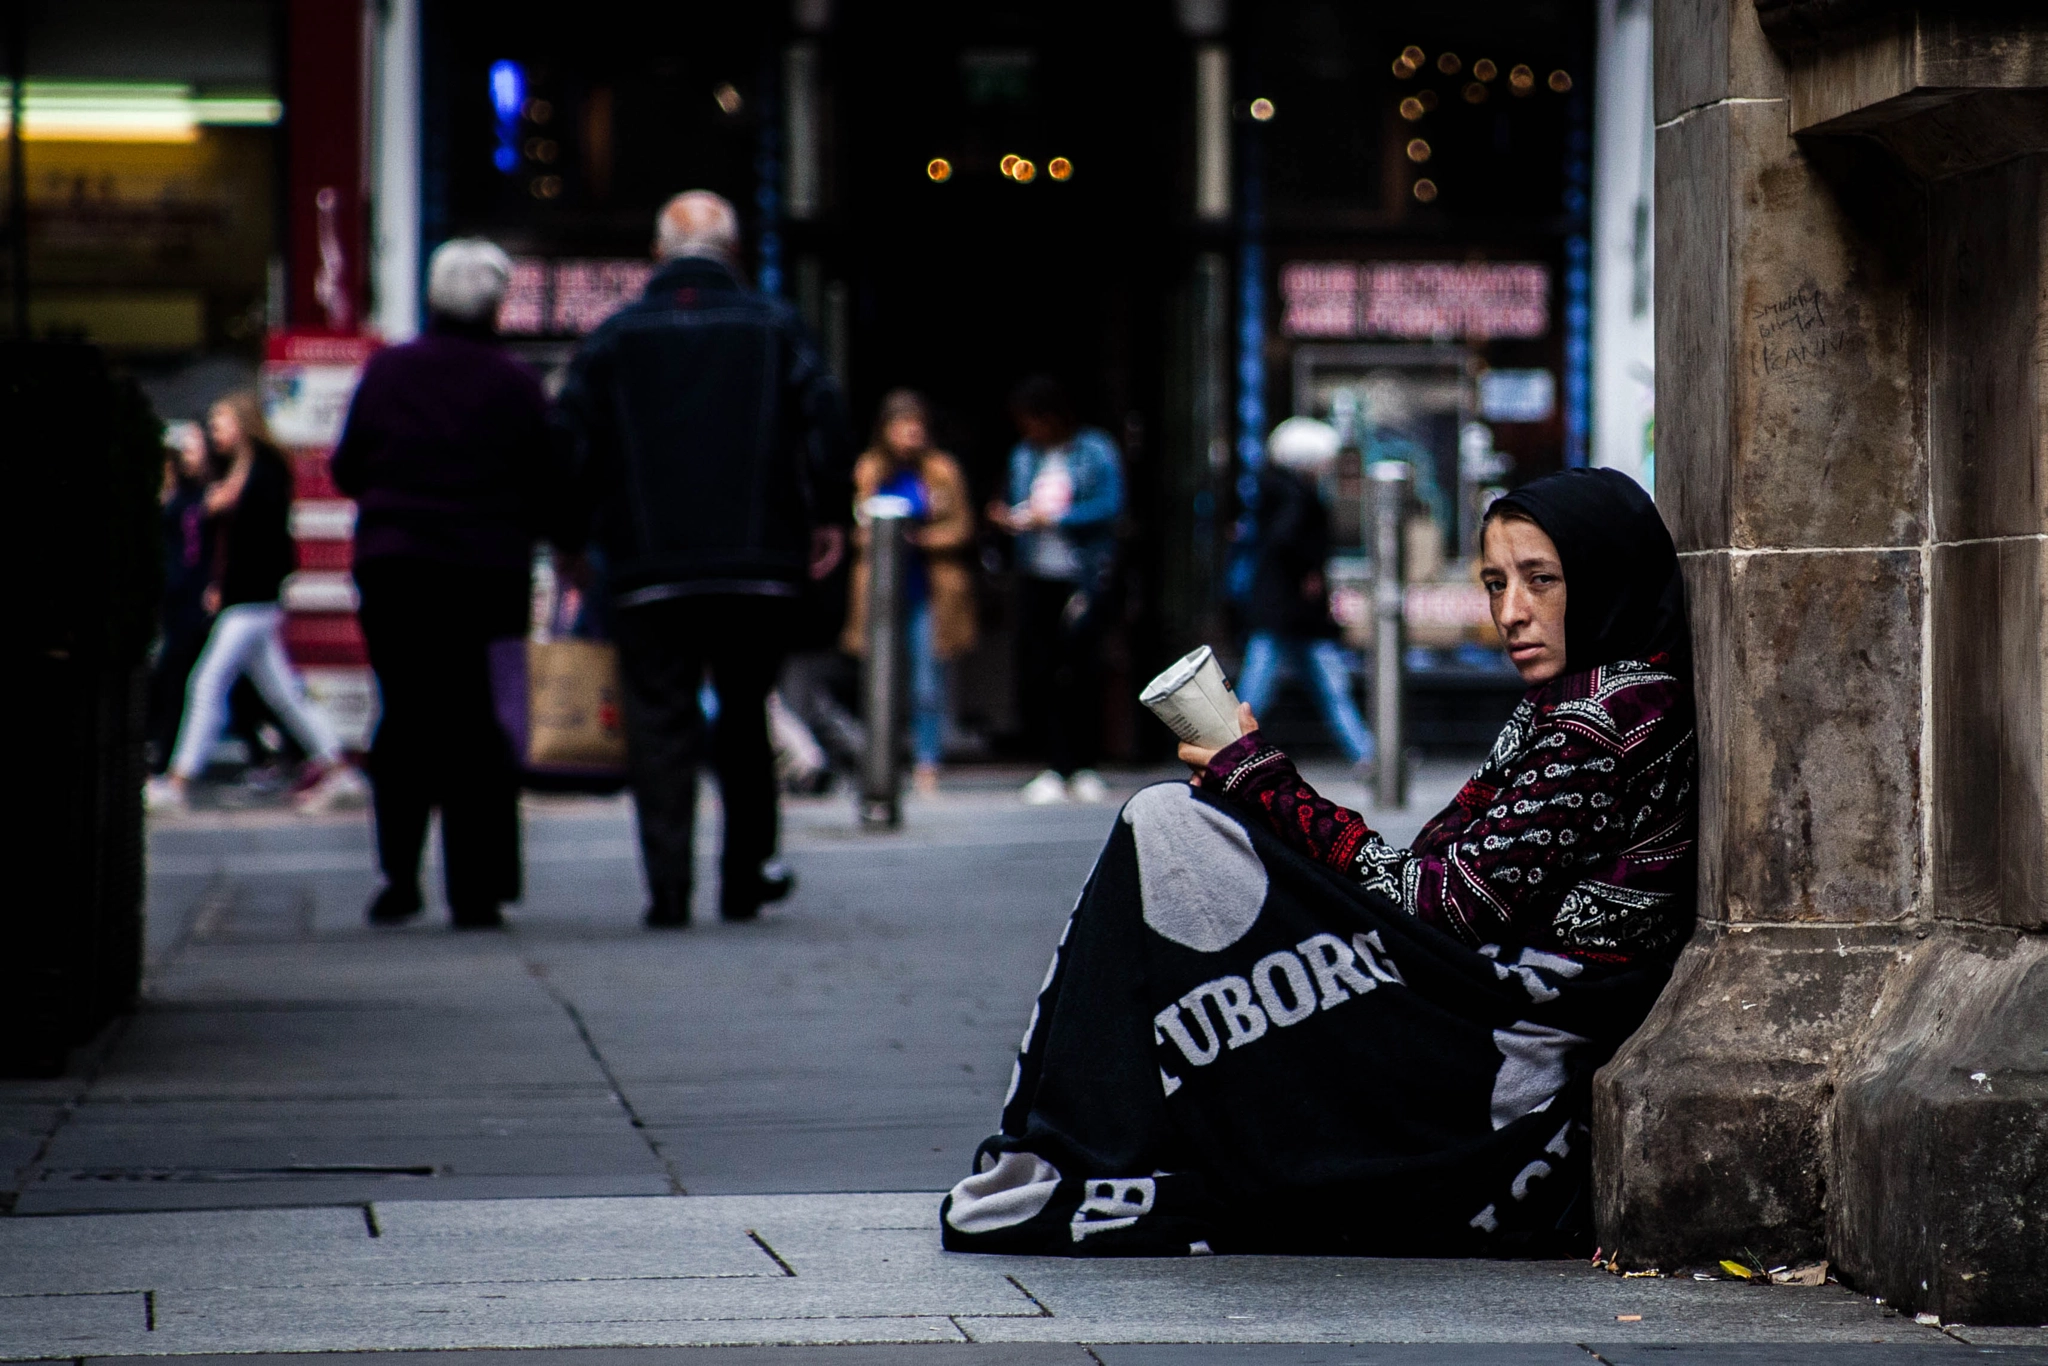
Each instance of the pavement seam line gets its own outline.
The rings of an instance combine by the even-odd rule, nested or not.
[[[564,1011],[609,1088],[612,1097],[666,1175],[673,1195],[688,1194],[675,1167],[662,1151],[645,1122],[627,1096],[624,1085],[602,1053],[581,1012],[550,980],[544,966],[521,952],[518,958],[529,975]]]
[[[375,1214],[374,1203],[368,1201],[361,1207],[368,1237],[375,1239],[381,1238],[381,1230]]]
[[[118,1016],[103,1033],[76,1088],[58,1109],[49,1128],[28,1161],[15,1171],[13,1189],[0,1191],[0,1215],[12,1215],[27,1187],[41,1169],[58,1136],[88,1097],[112,1051],[124,1035],[135,1016],[132,1012]]]
[[[1004,1278],[1016,1288],[1038,1311],[1040,1317],[1049,1318],[1056,1317],[1050,1309],[1021,1283],[1014,1274],[1005,1273]]]
[[[958,1315],[948,1314],[947,1319],[966,1342],[973,1343],[978,1341],[967,1328],[961,1324]]]
[[[1085,1344],[1079,1344],[1090,1360],[1098,1366],[1108,1366],[1091,1345]]]
[[[1596,1350],[1589,1345],[1584,1343],[1573,1344],[1590,1355],[1594,1360],[1602,1363],[1606,1366],[1612,1366],[1608,1359],[1603,1356]]]
[[[750,1228],[745,1230],[747,1237],[755,1243],[782,1271],[786,1277],[794,1278],[798,1274],[756,1230]]]
[[[145,1332],[153,1332],[157,1330],[156,1295],[154,1289],[143,1291],[143,1296],[145,1316]]]

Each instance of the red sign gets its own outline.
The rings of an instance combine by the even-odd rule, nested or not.
[[[1534,338],[1549,332],[1550,269],[1540,263],[1396,262],[1363,263],[1295,262],[1282,268],[1283,332],[1294,337],[1386,337],[1407,339]]]
[[[383,344],[378,338],[356,335],[339,335],[318,331],[287,330],[269,333],[266,342],[266,361],[296,365],[363,366]]]

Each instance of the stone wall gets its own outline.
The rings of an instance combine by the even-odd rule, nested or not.
[[[2030,933],[2048,924],[2048,825],[2043,815],[2048,483],[2041,211],[2048,152],[2048,20],[1974,19],[1866,4],[1844,32],[1816,23],[1777,47],[1757,15],[1809,8],[1782,0],[1662,0],[1657,9],[1658,496],[1682,555],[1691,592],[1702,725],[1701,928],[1652,1018],[1599,1078],[1595,1165],[1603,1243],[1637,1266],[1699,1264],[1751,1251],[1773,1263],[1826,1255],[1859,1288],[1954,1320],[2040,1322],[2048,1311],[2048,1068],[2048,943]]]

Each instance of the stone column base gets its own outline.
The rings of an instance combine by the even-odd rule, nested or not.
[[[1594,1156],[1599,1240],[1630,1266],[1673,1268],[1755,1257],[1768,1266],[1828,1256],[1845,1282],[1900,1307],[1973,1324],[2048,1320],[2048,936],[1948,926],[1707,925],[1694,938],[1654,1013],[1595,1080]]]

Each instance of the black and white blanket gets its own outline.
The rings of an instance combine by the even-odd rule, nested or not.
[[[1583,1250],[1590,1232],[1588,1105],[1592,1073],[1642,1020],[1669,973],[1665,963],[1598,964],[1508,945],[1473,950],[1290,849],[1225,803],[1179,783],[1143,790],[1124,809],[1069,922],[1032,1012],[1000,1127],[941,1206],[944,1245],[952,1250],[1069,1255],[1160,1255],[1236,1251],[1424,1255],[1544,1255]]]

